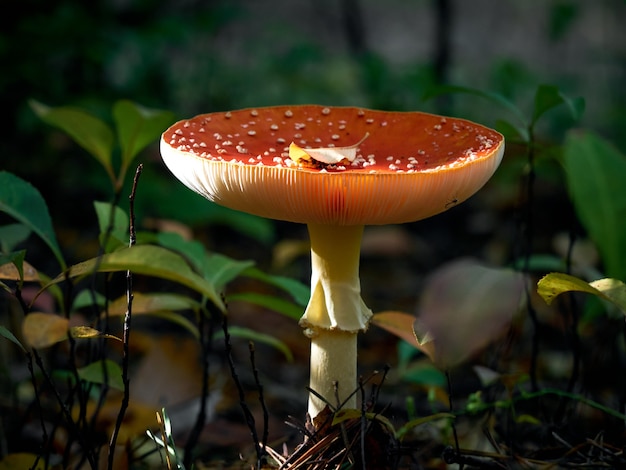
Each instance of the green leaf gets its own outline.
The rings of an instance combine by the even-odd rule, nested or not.
[[[549,36],[552,41],[557,41],[563,38],[567,33],[571,31],[576,19],[580,17],[582,10],[581,6],[570,0],[562,0],[552,4],[549,8],[548,25]]]
[[[527,128],[527,121],[522,111],[513,103],[501,94],[493,92],[459,86],[443,85],[445,86],[438,86],[430,90],[425,94],[424,99],[428,99],[445,94],[454,93],[460,93],[472,95],[480,97],[500,106],[507,110],[515,117],[518,122],[518,125],[513,127],[519,130],[520,135],[524,135],[521,130]]]
[[[229,334],[233,337],[241,338],[269,345],[282,352],[285,357],[289,362],[293,362],[293,356],[288,346],[284,342],[273,336],[253,330],[248,328],[235,326],[230,326],[228,329]],[[216,337],[223,337],[222,331],[215,334]]]
[[[551,304],[555,297],[563,293],[575,291],[595,295],[602,299],[612,303],[626,315],[626,284],[616,279],[607,278],[594,281],[589,283],[574,276],[563,273],[550,273],[542,278],[538,283],[538,294],[545,300],[547,304]]]
[[[199,339],[200,337],[200,333],[197,326],[191,321],[187,318],[181,314],[177,312],[165,311],[155,311],[153,312],[140,312],[140,314],[149,315],[153,317],[160,318],[164,320],[179,326],[188,331],[194,338]],[[133,311],[133,315],[137,312]]]
[[[25,241],[29,237],[32,232],[30,228],[23,224],[13,223],[15,224],[8,224],[0,227],[0,252],[6,253],[14,250],[17,245]]]
[[[88,260],[70,267],[66,273],[62,273],[50,282],[44,289],[49,285],[61,282],[65,279],[66,275],[72,278],[85,276],[96,272],[117,272],[129,270],[133,273],[156,277],[176,282],[192,289],[204,295],[219,308],[223,310],[224,306],[213,285],[192,270],[183,257],[163,247],[147,245],[137,245],[129,247]]]
[[[25,280],[24,271],[24,263],[26,251],[22,250],[18,252],[10,253],[4,255],[0,255],[0,267],[4,269],[0,269],[0,278],[5,279],[12,279],[21,281]],[[15,279],[11,274],[15,274],[15,270],[17,270],[18,279]],[[30,273],[29,280],[32,280],[32,273]]]
[[[310,296],[310,289],[309,287],[294,279],[275,275],[267,274],[255,267],[249,267],[242,272],[242,275],[248,277],[259,280],[273,286],[281,289],[290,295],[300,306],[307,306]]]
[[[203,262],[207,254],[207,252],[203,244],[196,240],[185,239],[181,234],[173,232],[159,232],[156,236],[156,241],[159,245],[177,252],[184,256],[190,264],[192,264],[198,271],[203,272]]]
[[[540,85],[537,89],[535,94],[533,115],[532,122],[534,123],[544,114],[548,111],[562,104],[563,103],[563,99],[557,87],[549,85]]]
[[[502,120],[497,120],[495,124],[496,130],[502,134],[505,138],[507,140],[522,142],[528,142],[529,138],[528,131],[524,127],[516,126],[508,121]]]
[[[151,293],[147,294],[136,292],[134,295],[132,305],[132,315],[150,315],[161,318],[183,327],[191,333],[194,337],[199,338],[198,328],[184,316],[174,311],[180,310],[189,310],[196,311],[200,309],[200,304],[194,300],[188,297],[180,295],[163,293]],[[126,296],[122,296],[110,303],[108,307],[108,316],[123,316],[127,312],[128,302]]]
[[[556,86],[548,85],[542,85],[538,87],[535,96],[535,103],[533,117],[533,124],[544,114],[552,109],[561,105],[565,105],[570,113],[572,119],[579,120],[584,112],[585,106],[584,98],[579,97],[572,100],[560,91]]]
[[[128,245],[129,233],[129,217],[123,209],[106,202],[94,201],[94,206],[99,223],[101,244],[104,240],[105,236],[109,233],[109,237],[106,241],[106,246],[105,248],[107,252],[113,251],[119,247]]]
[[[235,260],[227,256],[217,253],[208,253],[203,245],[196,240],[186,240],[180,234],[169,232],[163,232],[158,234],[157,239],[159,244],[180,253],[203,274],[204,278],[213,285],[216,291],[222,291],[224,286],[241,274],[241,272],[255,263],[246,259],[245,261]]]
[[[624,178],[626,174],[626,157],[615,148],[603,139],[590,132],[575,132],[568,135],[566,139],[563,160],[568,190],[580,220],[601,254],[604,268],[608,277],[626,280],[626,206],[626,191],[624,191]]]
[[[104,385],[106,384],[115,389],[122,391],[124,390],[124,384],[122,378],[122,368],[116,363],[107,359],[108,360],[94,362],[77,370],[79,378],[87,382]]]
[[[52,222],[45,201],[37,189],[25,181],[6,171],[0,172],[0,210],[8,214],[36,233],[48,246],[55,256],[63,270],[66,266],[52,226]]]
[[[516,270],[523,271],[527,270],[530,272],[542,272],[565,270],[566,268],[566,262],[561,258],[552,254],[532,254],[528,259],[522,258],[517,258],[511,263],[511,267]]]
[[[410,431],[416,427],[433,421],[443,419],[447,419],[452,420],[456,418],[454,414],[443,412],[435,413],[435,414],[415,419],[410,421],[401,427],[396,433],[396,437],[400,440]]]
[[[255,292],[243,292],[226,296],[229,302],[236,301],[242,301],[251,303],[268,309],[286,316],[293,319],[298,320],[301,318],[304,312],[302,307],[293,303],[275,296],[257,293]]]
[[[130,164],[136,155],[148,145],[158,139],[163,131],[174,121],[174,114],[168,111],[149,109],[141,106],[129,100],[121,100],[116,102],[113,108],[113,115],[122,151],[122,165],[125,170]]]
[[[24,347],[20,342],[14,335],[14,334],[5,327],[0,325],[0,336],[1,336],[11,341],[21,348],[23,352],[27,350]]]
[[[93,308],[98,308],[103,307],[106,303],[106,297],[99,292],[95,292],[90,289],[84,289],[79,292],[74,299],[72,305],[72,310],[76,310],[88,307]]]
[[[31,99],[30,104],[35,113],[45,122],[60,129],[67,134],[79,145],[88,152],[102,164],[112,180],[116,181],[112,165],[112,153],[114,142],[114,136],[112,131],[106,123],[81,109],[69,107],[60,107],[52,108]]]
[[[556,86],[548,85],[542,85],[537,88],[534,101],[534,107],[532,123],[534,125],[542,115],[556,107],[565,104],[567,108],[574,120],[579,120],[583,114],[585,105],[583,98],[570,99],[561,92]]]
[[[215,286],[216,290],[221,291],[224,287],[227,284],[241,274],[245,270],[253,265],[255,262],[247,260],[243,261],[235,260],[224,255],[216,253],[211,253],[205,257],[202,268],[206,279],[207,279]]]
[[[443,389],[445,389],[447,385],[447,380],[444,373],[430,364],[419,361],[414,363],[402,372],[402,379],[409,382],[423,386],[437,387]]]
[[[186,296],[166,293],[146,293],[136,292],[133,297],[132,305],[133,313],[151,313],[161,311],[192,310],[196,310],[200,308],[200,304],[194,300]],[[122,296],[109,303],[108,310],[109,315],[122,315],[126,312],[128,305],[127,296]]]

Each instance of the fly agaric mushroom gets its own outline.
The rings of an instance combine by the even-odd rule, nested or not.
[[[465,120],[417,112],[387,112],[348,107],[302,106],[272,107],[206,114],[176,123],[163,133],[161,141],[162,158],[173,174],[188,187],[215,203],[237,210],[268,218],[307,224],[310,237],[312,266],[311,297],[300,323],[311,342],[310,389],[308,412],[312,420],[329,404],[356,408],[357,364],[357,332],[366,330],[372,314],[360,296],[359,259],[361,239],[364,225],[396,224],[420,220],[444,211],[467,199],[482,187],[497,169],[504,151],[504,138],[495,131]]]

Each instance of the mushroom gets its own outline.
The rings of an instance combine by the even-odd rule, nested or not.
[[[504,139],[498,132],[465,120],[418,112],[388,112],[349,107],[327,107],[315,105],[271,107],[205,114],[178,122],[164,132],[161,141],[162,158],[173,174],[188,187],[215,203],[237,210],[268,218],[307,224],[311,246],[311,297],[300,323],[311,342],[310,377],[309,416],[312,420],[328,405],[356,408],[357,366],[357,333],[367,329],[372,314],[361,298],[359,274],[360,244],[364,226],[413,222],[442,212],[467,199],[482,187],[497,169],[504,151]]]

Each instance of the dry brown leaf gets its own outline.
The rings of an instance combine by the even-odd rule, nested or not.
[[[20,276],[16,266],[12,263],[7,263],[0,266],[0,279],[7,280],[20,281]],[[25,261],[23,263],[23,269],[24,281],[31,282],[36,282],[40,281],[40,279],[37,270],[31,265]]]
[[[55,314],[36,312],[26,315],[22,324],[22,328],[24,339],[28,345],[34,348],[42,348],[50,346],[68,338],[68,327],[69,323],[68,319]]]

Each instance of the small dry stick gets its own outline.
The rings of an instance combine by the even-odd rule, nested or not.
[[[452,386],[450,374],[448,369],[446,369],[445,374],[447,382],[448,390],[448,394],[449,408],[451,413],[455,412],[454,411],[452,392]],[[458,436],[456,426],[453,419],[451,424],[452,428],[453,435],[455,447],[455,451],[458,457],[460,454],[460,448]],[[458,462],[460,466],[460,470],[463,470],[464,466],[464,461]]]
[[[261,442],[261,449],[263,453],[258,459],[257,466],[261,469],[262,461],[262,457],[265,456],[269,432],[269,413],[266,404],[263,391],[263,387],[260,380],[255,358],[255,349],[254,344],[251,340],[249,343],[250,360],[255,382],[258,390],[259,402],[261,406],[263,414],[263,432]]]
[[[225,314],[222,319],[222,326],[224,334],[226,349],[231,375],[235,383],[239,396],[240,405],[252,437],[257,455],[257,462],[260,462],[262,457],[263,453],[256,429],[256,421],[245,400],[245,392],[237,374],[232,353],[231,337],[228,328],[227,316]]]
[[[196,417],[196,420],[187,440],[184,451],[183,464],[185,468],[191,468],[193,465],[193,452],[199,440],[203,428],[205,424],[207,413],[207,405],[209,398],[209,368],[210,364],[209,357],[210,350],[212,349],[212,342],[214,326],[215,321],[209,321],[208,328],[208,332],[206,326],[206,319],[210,312],[205,312],[203,308],[198,314],[198,330],[200,334],[200,342],[202,357],[202,379],[200,408]],[[214,318],[212,312],[210,319]]]
[[[123,347],[122,370],[122,379],[124,386],[124,391],[120,408],[110,442],[109,446],[108,463],[108,469],[113,470],[114,454],[118,436],[130,399],[130,387],[129,372],[130,352],[129,348],[130,328],[132,315],[133,291],[133,280],[132,273],[129,269],[126,274],[127,286],[127,312],[126,310],[123,326]],[[129,247],[135,246],[136,241],[135,219],[134,205],[136,190],[139,178],[143,169],[143,165],[141,163],[136,170],[130,195],[129,196]]]
[[[162,417],[160,412],[156,411],[156,416],[157,422],[160,428],[162,441],[163,441],[165,449],[165,457],[168,470],[172,470],[172,464],[169,449],[169,443],[168,438],[166,434],[163,417]]]

